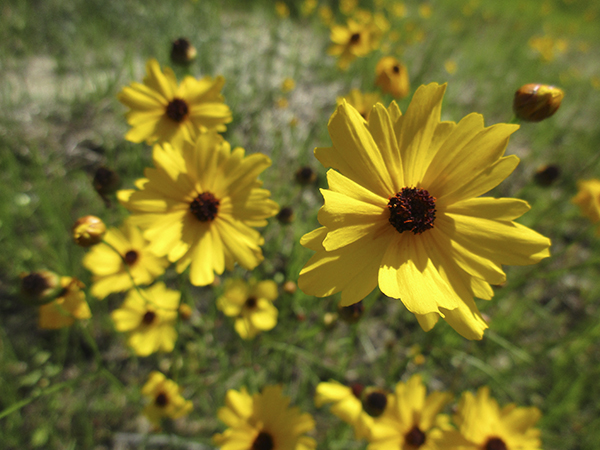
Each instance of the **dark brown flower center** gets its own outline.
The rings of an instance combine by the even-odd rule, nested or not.
[[[392,71],[396,74],[400,73],[400,69],[399,65],[395,65],[392,67]]]
[[[503,440],[497,437],[493,437],[488,439],[487,443],[485,445],[484,450],[507,450],[507,447]]]
[[[361,38],[360,33],[353,33],[350,38],[350,43],[353,44],[357,44],[359,43]]]
[[[156,406],[161,407],[165,407],[168,403],[168,396],[163,392],[161,392],[156,396],[155,401]]]
[[[169,118],[176,122],[182,122],[185,118],[189,111],[187,103],[183,99],[175,98],[169,102],[166,109],[166,113]]]
[[[405,436],[405,440],[407,444],[413,447],[417,448],[423,445],[426,440],[426,436],[424,432],[420,430],[418,426],[415,425]]]
[[[272,436],[268,433],[261,431],[257,436],[252,445],[251,450],[274,450],[274,444]]]
[[[203,192],[196,197],[190,204],[190,210],[199,221],[204,222],[211,221],[215,219],[217,215],[220,203],[220,202],[211,192]]]
[[[134,250],[130,250],[125,254],[124,259],[125,261],[128,266],[132,266],[138,259],[139,256],[137,251]]]
[[[156,318],[156,313],[152,311],[147,311],[144,315],[142,319],[142,323],[146,325],[151,325],[154,321]]]
[[[432,228],[435,218],[435,198],[430,195],[426,190],[422,189],[406,187],[389,199],[388,207],[390,214],[389,221],[398,232],[411,231],[416,235]]]
[[[249,309],[253,309],[256,308],[257,304],[257,298],[253,296],[250,297],[249,296],[245,302],[245,307]]]
[[[42,275],[38,273],[30,273],[22,279],[22,285],[23,291],[30,295],[39,295],[45,291],[50,286],[46,278]]]
[[[387,405],[387,397],[385,393],[378,391],[373,391],[366,395],[363,400],[363,407],[366,413],[373,417],[378,417],[382,415]]]

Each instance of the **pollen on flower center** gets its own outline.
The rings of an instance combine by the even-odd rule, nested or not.
[[[249,309],[254,309],[257,305],[257,298],[253,296],[250,297],[249,296],[245,302],[245,307]]]
[[[178,98],[174,98],[174,99],[170,101],[166,108],[166,113],[169,118],[176,122],[182,122],[188,114],[189,110],[187,103],[183,100]]]
[[[137,260],[139,255],[138,256],[138,252],[134,250],[130,250],[125,254],[124,259],[126,263],[128,266],[132,266]]]
[[[484,447],[484,450],[507,450],[507,447],[503,440],[497,437],[492,437],[491,439],[490,437]]]
[[[147,311],[144,315],[142,319],[142,323],[146,325],[151,325],[154,321],[156,317],[156,313],[152,311]]]
[[[427,190],[422,189],[405,187],[391,198],[388,203],[388,208],[390,212],[389,222],[394,226],[398,232],[411,231],[416,235],[432,228],[435,218],[435,198],[430,195]]]
[[[220,202],[211,192],[203,192],[196,197],[190,204],[190,210],[199,221],[204,222],[212,221],[216,218],[219,208]]]
[[[274,450],[274,444],[272,436],[268,433],[261,431],[257,436],[252,445],[251,450]]]
[[[165,407],[168,403],[168,397],[164,392],[160,392],[156,397],[155,400],[155,404],[159,407]]]
[[[415,425],[405,436],[406,443],[413,447],[417,448],[423,445],[426,440],[426,436],[424,432],[420,430],[418,426]]]
[[[350,43],[353,44],[357,44],[360,40],[360,33],[353,33],[350,38]]]

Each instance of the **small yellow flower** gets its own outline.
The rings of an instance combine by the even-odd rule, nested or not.
[[[333,20],[333,13],[330,7],[328,6],[320,6],[318,12],[320,17],[323,24],[327,26],[331,25],[331,24]]]
[[[290,16],[290,11],[288,7],[285,3],[281,1],[277,1],[276,3],[275,1],[275,9],[278,16],[282,18],[286,18]]]
[[[447,73],[451,75],[455,73],[457,69],[457,63],[452,59],[447,59],[444,63],[444,67]]]
[[[380,101],[380,96],[377,92],[369,93],[364,93],[358,89],[352,89],[349,94],[344,97],[339,97],[337,100],[337,105],[341,104],[344,99],[351,105],[359,112],[361,116],[367,120],[372,109],[374,105]]]
[[[410,86],[408,72],[406,68],[400,61],[393,57],[388,56],[381,58],[377,65],[375,70],[376,74],[376,80],[375,84],[381,88],[385,93],[389,93],[395,98],[400,99],[405,97],[409,94]]]
[[[112,312],[111,317],[118,332],[129,332],[128,345],[140,356],[147,356],[157,351],[172,352],[177,337],[177,333],[174,327],[178,313],[178,309],[181,293],[166,288],[164,283],[160,282],[145,290],[130,290],[121,308]]]
[[[237,333],[244,339],[250,339],[256,336],[259,332],[271,330],[277,323],[278,310],[271,304],[278,297],[278,289],[276,283],[270,280],[246,283],[243,279],[227,280],[224,293],[217,301],[217,306],[225,315],[236,318],[234,327]]]
[[[171,68],[165,68],[163,73],[156,59],[150,59],[145,66],[147,74],[143,84],[135,82],[123,88],[117,97],[130,110],[126,115],[128,122],[132,127],[125,136],[127,140],[137,143],[145,141],[150,144],[156,141],[181,144],[183,140],[195,140],[198,134],[209,130],[226,131],[225,124],[231,122],[232,116],[229,107],[224,104],[220,92],[225,82],[224,78],[220,76],[213,79],[209,75],[199,80],[187,75],[179,86]]]
[[[358,4],[358,0],[340,0],[339,5],[340,12],[341,12],[346,15],[350,15],[356,8]]]
[[[143,387],[141,392],[149,401],[142,412],[154,425],[159,426],[163,418],[177,419],[188,414],[193,408],[193,403],[181,396],[179,387],[175,382],[165,377],[165,375],[157,371],[153,371],[150,375],[148,380]]]
[[[164,272],[169,263],[165,257],[158,257],[148,250],[149,243],[142,235],[141,231],[128,220],[124,223],[120,229],[114,228],[109,229],[105,236],[105,242],[94,247],[83,259],[83,265],[94,274],[91,294],[101,300],[111,293],[125,291],[134,287],[133,281],[137,286],[149,284],[157,277]]]
[[[596,179],[589,179],[591,180],[578,181],[577,185],[578,187],[578,194],[570,201],[580,207],[581,213],[584,217],[586,217],[594,224],[600,222],[600,180]]]
[[[106,226],[101,219],[95,216],[90,215],[79,218],[72,227],[72,236],[76,244],[83,247],[89,247],[97,244],[101,242],[106,232]]]
[[[521,86],[515,93],[513,104],[513,111],[518,118],[525,121],[538,122],[550,117],[558,110],[564,97],[564,93],[561,89],[548,85],[531,83]]]
[[[421,3],[419,6],[418,10],[419,16],[425,19],[427,19],[431,17],[432,13],[432,8],[430,4],[426,3]]]
[[[328,51],[329,55],[339,56],[338,65],[340,69],[345,70],[355,58],[365,56],[373,50],[375,43],[373,37],[373,30],[371,24],[365,24],[349,19],[346,26],[336,25],[331,26],[331,39],[333,44]]]
[[[283,80],[281,87],[281,91],[284,93],[288,93],[294,90],[296,86],[296,84],[293,78],[288,77]]]
[[[62,287],[62,291],[55,300],[40,306],[39,313],[39,327],[45,329],[57,329],[70,326],[74,323],[75,319],[87,319],[91,317],[91,312],[85,298],[85,293],[81,290],[86,286],[75,278],[69,277],[61,277],[60,283]]]
[[[316,0],[304,0],[304,1],[301,6],[301,14],[306,17],[311,15],[315,10],[318,5],[318,1]]]
[[[222,433],[213,435],[213,442],[223,450],[227,449],[250,450],[312,450],[316,448],[316,441],[304,434],[315,429],[315,423],[311,415],[307,413],[301,413],[297,407],[289,407],[290,399],[282,394],[282,389],[280,385],[265,387],[260,394],[249,395],[245,387],[239,391],[231,390],[227,392],[225,401],[226,406],[219,409],[218,414],[219,419],[229,427]]]

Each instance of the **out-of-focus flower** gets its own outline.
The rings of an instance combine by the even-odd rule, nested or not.
[[[142,389],[141,393],[149,400],[143,411],[144,415],[155,425],[159,427],[163,418],[177,419],[184,416],[193,410],[193,403],[181,396],[179,386],[173,381],[165,377],[165,375],[157,371],[152,371],[148,380]]]
[[[53,272],[45,270],[34,272],[20,274],[21,282],[21,293],[28,302],[35,304],[42,304],[47,303],[55,299],[60,294],[63,289],[61,282],[61,277],[57,274]]]
[[[358,4],[358,0],[340,0],[339,2],[339,6],[340,12],[341,12],[346,15],[350,15],[356,8]]]
[[[583,216],[588,218],[593,224],[600,222],[600,180],[596,179],[586,180],[578,181],[577,185],[578,187],[578,193],[571,201],[579,207]],[[600,235],[600,230],[597,231]]]
[[[353,324],[358,322],[361,318],[364,313],[365,308],[363,302],[359,301],[360,302],[347,306],[338,306],[338,311],[339,317],[347,323]]]
[[[224,450],[229,449],[268,450],[312,450],[316,448],[316,443],[314,439],[304,435],[314,429],[315,423],[311,415],[307,413],[301,413],[297,407],[289,408],[290,398],[282,395],[282,389],[280,385],[265,387],[260,394],[249,395],[244,387],[240,391],[232,390],[227,391],[225,402],[226,406],[219,409],[217,417],[229,427],[224,432],[213,436],[214,443]]]
[[[167,289],[164,283],[160,282],[145,290],[130,290],[122,306],[111,313],[111,317],[118,332],[129,332],[128,345],[140,356],[147,356],[158,351],[169,352],[173,350],[177,335],[174,325],[177,318],[179,304],[181,293],[173,290]]]
[[[83,265],[94,275],[90,294],[101,300],[111,293],[125,291],[134,287],[134,283],[139,286],[149,284],[157,277],[164,273],[165,269],[169,264],[168,260],[164,257],[158,257],[148,249],[149,242],[142,236],[140,229],[128,220],[119,229],[115,228],[108,229],[104,239],[105,243],[94,246],[83,258]]]
[[[79,218],[72,227],[72,236],[76,244],[83,247],[89,247],[97,244],[101,242],[106,232],[106,226],[102,220],[95,216],[90,215]]]
[[[439,414],[445,405],[453,398],[451,394],[439,392],[434,392],[426,397],[426,390],[419,375],[414,375],[405,383],[399,382],[384,413],[370,427],[368,450],[386,450],[390,449],[407,450],[441,450],[447,447],[436,445],[435,438],[439,436],[440,431],[437,427],[448,428],[449,417]]]
[[[534,36],[528,41],[528,45],[539,53],[543,60],[547,62],[554,60],[556,56],[565,53],[568,47],[567,41],[560,39],[555,39],[549,36]]]
[[[371,93],[364,93],[358,89],[352,89],[348,95],[344,97],[339,97],[337,100],[337,105],[341,104],[343,100],[345,100],[356,109],[365,120],[368,120],[369,115],[373,107],[376,103],[380,101],[380,97],[379,93],[375,92]]]
[[[184,321],[188,321],[191,317],[193,312],[191,307],[188,305],[184,303],[183,303],[179,305],[178,311],[180,319]]]
[[[179,145],[185,140],[195,140],[198,135],[209,130],[226,131],[225,124],[231,122],[232,116],[229,107],[223,103],[223,98],[220,92],[225,82],[222,76],[214,78],[207,76],[199,80],[187,75],[179,86],[172,69],[166,67],[163,72],[155,58],[146,63],[146,76],[143,84],[135,82],[123,88],[117,97],[130,110],[126,115],[127,121],[132,127],[125,136],[127,140],[137,143],[145,141],[150,144],[156,141],[167,142]]]
[[[288,108],[289,104],[289,102],[287,98],[283,97],[279,97],[277,100],[277,107],[281,109],[285,109]]]
[[[285,225],[290,224],[293,222],[295,217],[294,212],[292,207],[284,207],[280,209],[280,210],[276,217],[276,218],[280,223]]]
[[[565,93],[560,89],[553,86],[540,84],[525,84],[518,89],[515,94],[513,104],[513,111],[518,118],[525,121],[534,122],[539,122],[552,116],[559,109]]]
[[[323,24],[327,26],[330,26],[333,20],[333,13],[330,7],[328,6],[320,6],[318,12],[320,17]]]
[[[447,73],[451,75],[455,73],[457,69],[457,65],[455,61],[453,59],[449,59],[444,62],[444,67]]]
[[[116,192],[120,186],[121,182],[119,175],[114,171],[106,167],[99,167],[96,171],[94,175],[93,182],[93,186],[97,193],[103,198]]]
[[[197,56],[197,51],[195,47],[185,38],[179,38],[172,42],[170,56],[171,61],[175,64],[186,66],[190,64]]]
[[[288,93],[294,90],[296,86],[294,79],[288,77],[283,80],[281,87],[281,91],[284,93]]]
[[[285,282],[282,287],[283,292],[284,292],[288,294],[293,294],[296,292],[297,288],[296,282],[289,280]]]
[[[315,149],[315,156],[328,170],[329,189],[321,189],[325,202],[317,218],[323,226],[305,235],[300,244],[316,252],[300,272],[298,284],[305,293],[323,298],[341,291],[341,305],[346,306],[360,301],[378,286],[385,295],[401,300],[416,317],[424,330],[430,330],[442,316],[455,330],[468,339],[481,339],[487,325],[475,305],[474,298],[492,299],[494,292],[490,287],[506,280],[501,264],[529,265],[549,256],[550,240],[532,230],[512,221],[531,209],[527,203],[517,199],[478,197],[496,186],[512,172],[520,160],[515,156],[502,157],[510,136],[519,126],[501,123],[485,129],[482,115],[470,114],[458,123],[440,121],[441,107],[445,86],[432,83],[417,90],[405,114],[393,102],[388,109],[377,103],[367,123],[354,108],[347,104],[340,105],[328,124],[333,147]]]
[[[454,416],[454,422],[459,430],[443,429],[435,439],[442,450],[537,450],[541,449],[540,430],[533,427],[542,414],[536,407],[518,407],[514,404],[509,404],[500,409],[497,401],[489,396],[489,388],[483,387],[478,390],[476,396],[469,392],[463,393],[457,412]]]
[[[429,19],[431,17],[432,13],[432,8],[430,4],[426,3],[421,3],[418,8],[418,10],[419,16],[425,19]]]
[[[410,88],[409,78],[407,69],[400,61],[393,57],[388,56],[380,59],[376,66],[376,79],[375,84],[381,88],[385,93],[389,93],[395,98],[400,99],[405,97],[408,95]]]
[[[242,339],[250,339],[256,336],[259,332],[270,330],[276,326],[278,313],[272,302],[278,297],[278,289],[276,284],[272,279],[259,282],[252,281],[248,283],[241,279],[233,280],[226,280],[224,294],[217,301],[217,307],[229,317],[235,317],[235,329]]]
[[[535,181],[538,185],[546,187],[552,185],[560,176],[561,171],[559,166],[554,164],[546,164],[539,167],[536,171],[534,178]]]
[[[365,56],[374,50],[375,44],[372,34],[373,33],[372,24],[367,24],[359,23],[349,18],[346,26],[340,25],[333,25],[331,28],[331,39],[333,43],[327,52],[331,55],[338,56],[338,67],[343,70],[347,69],[352,61],[357,57]]]
[[[278,16],[282,18],[286,18],[289,17],[290,13],[289,7],[282,1],[279,1],[275,2],[275,10]]]
[[[265,226],[268,218],[278,213],[278,205],[270,199],[270,191],[261,188],[262,184],[256,177],[272,163],[267,156],[258,153],[246,156],[243,148],[231,149],[229,144],[218,134],[213,132],[200,135],[194,145],[186,142],[181,146],[174,146],[167,143],[153,147],[154,168],[145,169],[145,177],[135,182],[139,190],[124,190],[117,193],[118,200],[133,213],[130,220],[144,230],[144,237],[150,241],[149,250],[160,256],[167,255],[170,262],[177,262],[176,269],[180,274],[190,265],[190,279],[192,284],[201,286],[211,284],[217,274],[222,274],[225,268],[232,270],[236,262],[250,271],[263,260],[261,246],[265,241],[254,227]]]
[[[318,1],[316,0],[304,0],[304,1],[301,6],[301,14],[306,17],[311,15],[315,10],[318,5]]]
[[[76,278],[68,277],[61,277],[60,283],[63,288],[56,299],[41,306],[39,310],[39,327],[43,329],[57,329],[70,326],[74,323],[75,319],[83,320],[91,317],[91,312],[85,298],[85,294],[82,289],[86,286]]]
[[[307,185],[315,182],[317,178],[316,172],[309,166],[303,166],[297,170],[295,174],[295,178],[298,183],[302,185]]]

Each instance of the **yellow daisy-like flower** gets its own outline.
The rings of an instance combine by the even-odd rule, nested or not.
[[[386,450],[390,449],[407,450],[439,450],[434,439],[439,436],[440,431],[439,427],[449,428],[449,417],[439,413],[452,398],[450,393],[434,392],[426,397],[426,389],[419,375],[414,375],[405,383],[398,383],[390,404],[383,414],[370,428],[369,443],[368,450]]]
[[[153,371],[150,375],[148,380],[142,389],[141,394],[148,398],[149,402],[145,407],[143,411],[144,415],[156,426],[160,426],[161,420],[165,418],[177,419],[188,414],[193,408],[193,403],[181,396],[179,386],[173,381],[165,377],[165,375],[157,371]]]
[[[378,286],[385,295],[401,300],[416,317],[423,329],[430,330],[441,316],[462,335],[470,339],[481,339],[486,325],[472,298],[492,299],[493,293],[490,284],[500,284],[506,280],[501,264],[532,264],[549,255],[550,240],[513,221],[531,208],[525,201],[514,199],[477,198],[497,185],[513,171],[520,160],[515,156],[502,157],[511,134],[518,129],[518,125],[500,124],[485,128],[482,115],[472,113],[459,122],[440,122],[441,103],[446,86],[433,83],[418,89],[404,116],[394,101],[387,110],[380,103],[374,107],[367,123],[350,105],[341,104],[329,121],[329,132],[334,146],[315,149],[315,155],[324,166],[333,168],[327,172],[329,188],[322,190],[325,202],[318,215],[322,227],[304,236],[300,243],[317,252],[300,272],[299,287],[307,294],[323,297],[342,291],[341,306],[357,303]]]
[[[375,45],[373,37],[373,30],[371,24],[367,24],[359,23],[349,18],[347,26],[337,25],[331,26],[331,40],[333,44],[328,51],[329,55],[339,56],[338,65],[340,69],[345,70],[355,58],[365,56],[373,50]]]
[[[583,216],[588,218],[593,224],[600,222],[600,180],[596,179],[591,179],[589,180],[578,181],[577,185],[578,187],[578,192],[576,196],[571,199],[572,203],[578,205]],[[597,231],[600,235],[600,230]]]
[[[111,317],[117,331],[129,333],[128,344],[139,356],[147,356],[158,351],[169,352],[173,350],[177,336],[174,326],[177,319],[178,309],[181,293],[173,290],[167,289],[164,283],[160,282],[145,290],[130,290],[121,308],[112,312]]]
[[[400,99],[405,97],[408,95],[410,88],[409,78],[407,69],[400,61],[393,57],[382,57],[375,68],[376,78],[375,84],[381,88],[383,92],[391,94],[395,98]]]
[[[237,333],[244,339],[250,339],[256,336],[259,332],[270,330],[276,326],[278,311],[271,303],[278,297],[278,288],[274,281],[268,280],[257,282],[252,281],[248,283],[241,279],[233,280],[226,281],[224,294],[217,301],[217,306],[225,315],[236,318],[234,327]]]
[[[352,89],[348,95],[337,99],[337,105],[342,104],[344,99],[349,104],[355,108],[365,120],[368,120],[368,117],[373,107],[376,103],[380,101],[380,96],[377,92],[369,93],[364,93],[358,89]]]
[[[315,423],[311,415],[307,413],[301,413],[297,407],[289,407],[290,399],[282,394],[282,389],[280,385],[265,387],[260,394],[249,395],[244,387],[241,391],[229,390],[226,395],[225,407],[219,409],[218,416],[229,428],[222,433],[213,435],[213,442],[224,450],[311,450],[316,448],[316,443],[314,439],[304,435],[315,428]]]
[[[459,431],[449,429],[442,431],[437,441],[441,448],[446,450],[541,450],[540,430],[533,427],[541,416],[539,409],[532,407],[518,407],[514,404],[505,405],[501,410],[495,399],[489,397],[489,388],[483,387],[478,390],[476,397],[470,392],[463,393],[454,421]]]
[[[43,329],[57,329],[70,326],[74,323],[75,319],[87,319],[91,317],[91,312],[85,298],[85,293],[81,290],[86,286],[77,279],[72,277],[61,277],[60,282],[62,290],[56,299],[39,307],[39,327]]]
[[[238,147],[232,151],[228,143],[219,135],[213,132],[200,135],[195,145],[186,142],[180,147],[165,143],[154,147],[153,156],[155,168],[145,169],[146,178],[136,181],[139,191],[127,190],[118,192],[119,201],[134,214],[130,220],[144,229],[144,237],[150,241],[149,250],[160,256],[167,255],[170,262],[177,262],[176,269],[180,274],[190,265],[190,280],[195,285],[207,285],[213,282],[215,273],[222,274],[226,266],[230,271],[236,262],[248,270],[255,268],[263,259],[261,247],[264,241],[259,232],[252,227],[266,226],[268,218],[278,213],[278,205],[270,199],[270,191],[261,188],[262,182],[255,178],[272,163],[264,154],[245,155],[244,149]]]
[[[89,253],[84,256],[83,265],[94,274],[91,294],[101,300],[111,293],[125,291],[134,287],[132,280],[137,286],[151,284],[153,280],[164,272],[169,263],[167,259],[158,257],[148,250],[148,243],[139,229],[129,221],[126,221],[120,229],[110,228],[103,239],[107,244],[102,243],[93,247]]]
[[[179,86],[172,70],[167,67],[162,72],[156,59],[150,59],[145,66],[147,74],[143,84],[133,82],[130,86],[124,87],[118,95],[118,100],[131,109],[125,116],[132,127],[125,136],[127,140],[137,143],[145,141],[150,144],[156,141],[166,141],[178,145],[184,140],[194,140],[198,134],[209,130],[226,131],[225,124],[231,122],[233,116],[228,106],[223,103],[223,98],[220,93],[225,81],[221,76],[214,78],[207,76],[199,80],[187,75]]]

